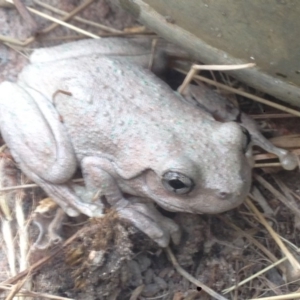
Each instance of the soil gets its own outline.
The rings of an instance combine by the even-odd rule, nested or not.
[[[182,300],[213,299],[195,285],[179,274],[164,250],[159,247],[131,225],[119,219],[115,211],[108,211],[104,218],[96,220],[83,217],[71,218],[64,223],[63,234],[66,242],[43,250],[37,250],[32,247],[37,234],[37,228],[30,222],[32,214],[39,200],[46,197],[42,190],[34,188],[6,193],[9,214],[0,199],[0,214],[2,222],[2,237],[0,233],[0,299],[6,299],[7,294],[1,292],[1,282],[17,284],[18,280],[15,275],[49,256],[50,258],[30,272],[22,287],[39,294],[27,294],[26,299],[48,299],[52,295],[79,300],[150,299]],[[214,290],[221,294],[223,289],[231,287],[280,259],[283,255],[278,245],[265,227],[260,224],[247,203],[234,210],[217,216],[163,213],[178,223],[182,230],[182,239],[180,245],[170,245],[180,265],[194,277]],[[261,201],[256,204],[274,230],[284,239],[289,250],[298,262],[297,246],[299,242],[298,234],[299,226],[299,171],[280,171],[273,169],[255,170],[255,174],[262,176],[284,195],[285,203],[255,180],[253,185],[268,202]],[[285,294],[299,290],[299,273],[297,267],[286,261],[223,296],[228,299],[246,299]],[[0,82],[4,80],[14,81],[20,71],[27,62],[26,55],[34,48],[62,43],[78,35],[70,30],[60,26],[51,32],[44,35],[38,35],[36,41],[24,47],[0,45]],[[99,0],[94,2],[79,15],[89,20],[119,29],[138,25],[133,18],[118,8],[103,0]],[[31,36],[32,29],[13,8],[0,8],[0,35],[10,36],[23,41]],[[9,151],[4,150],[0,165],[2,186],[14,186],[27,183],[10,156]],[[283,119],[279,122],[267,120],[264,125],[272,135],[296,133],[295,119]],[[50,1],[43,1],[65,11],[70,11],[80,4],[78,0]],[[255,105],[248,106],[249,102],[239,99],[246,111],[268,111],[268,108]],[[70,23],[96,34],[104,33],[98,29],[74,21]],[[34,17],[40,30],[52,23],[38,17]],[[170,72],[168,79],[175,87],[181,76]],[[16,219],[21,220],[17,212],[22,206],[24,216],[23,227],[17,225]],[[24,2],[50,15],[49,11],[30,1]],[[9,230],[13,239],[10,243],[6,239],[10,236]],[[248,88],[240,85],[244,89]]]

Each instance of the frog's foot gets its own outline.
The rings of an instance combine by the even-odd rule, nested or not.
[[[298,165],[298,160],[296,155],[290,152],[289,151],[275,146],[263,136],[258,132],[257,132],[255,136],[252,136],[253,144],[258,146],[267,151],[268,152],[275,154],[278,158],[282,166],[285,170],[291,170],[295,169]]]
[[[283,168],[286,170],[291,170],[295,169],[298,165],[298,160],[295,154],[292,153],[288,151],[274,146],[275,149],[277,153],[276,154],[273,150],[273,153],[277,155]]]
[[[33,219],[33,223],[37,226],[39,230],[39,234],[37,239],[33,246],[33,247],[41,250],[46,249],[51,246],[57,244],[61,243],[63,239],[60,235],[62,226],[66,215],[62,209],[57,206],[51,209],[53,211],[41,212],[36,212]]]
[[[99,191],[99,196],[105,196],[107,203],[112,207],[116,209],[120,217],[126,219],[156,242],[162,247],[165,247],[169,244],[170,236],[174,243],[179,243],[181,234],[180,233],[179,226],[171,220],[161,215],[154,206],[152,201],[146,198],[130,196],[125,199],[123,194],[118,185],[115,177],[111,175],[115,172],[114,168],[109,160],[97,157],[85,157],[82,163],[82,171],[88,190],[95,192]],[[109,169],[109,173],[105,171]]]
[[[89,197],[83,197],[83,191],[79,192],[81,190],[85,190],[85,188],[80,189],[74,184],[70,181],[63,184],[57,184],[48,182],[43,179],[26,167],[26,165],[22,165],[22,171],[47,193],[50,198],[62,208],[65,213],[71,217],[76,217],[81,213],[90,217],[99,217],[103,216],[103,204],[99,201],[95,201],[91,203],[91,198],[87,199]],[[90,196],[90,193],[85,193],[89,196]]]
[[[253,144],[258,146],[268,152],[276,155],[278,158],[282,166],[285,170],[291,170],[295,169],[298,165],[298,161],[297,156],[287,150],[280,148],[279,148],[274,145],[265,137],[262,134],[259,130],[255,121],[249,116],[243,113],[241,115],[241,125],[249,131]]]
[[[115,207],[120,217],[125,219],[129,221],[136,227],[143,232],[153,240],[161,247],[167,247],[169,243],[171,238],[175,244],[179,244],[181,236],[181,232],[179,226],[175,222],[170,219],[163,216],[159,213],[151,202],[147,202],[147,199],[136,197],[129,197],[128,200],[122,199]]]
[[[103,204],[99,201],[95,201],[91,204],[91,197],[87,203],[85,197],[82,197],[82,193],[78,195],[78,190],[72,183],[60,184],[61,185],[48,183],[42,180],[35,180],[40,187],[51,197],[52,197],[57,204],[63,209],[66,214],[72,217],[78,216],[81,213],[89,217],[103,217]],[[82,189],[86,189],[83,186]]]

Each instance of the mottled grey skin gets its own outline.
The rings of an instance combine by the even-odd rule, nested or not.
[[[214,120],[209,114],[185,102],[183,98],[148,70],[134,63],[126,56],[129,50],[117,39],[110,39],[110,52],[121,56],[107,55],[107,39],[99,41],[82,41],[53,48],[37,50],[31,58],[31,63],[20,73],[18,83],[5,82],[0,85],[0,126],[2,134],[20,168],[39,185],[71,216],[82,213],[92,217],[101,216],[104,210],[99,196],[105,196],[107,202],[119,212],[120,216],[129,220],[163,247],[168,246],[170,235],[176,243],[180,237],[178,226],[172,221],[162,216],[155,208],[154,202],[168,211],[196,213],[219,213],[236,207],[244,200],[249,190],[251,179],[251,166],[246,155],[246,137],[236,122],[221,123]],[[181,187],[170,187],[169,174],[176,174],[188,188],[185,192]],[[73,184],[71,180],[78,166],[82,171],[86,187]],[[140,50],[139,46],[134,45],[129,53]]]

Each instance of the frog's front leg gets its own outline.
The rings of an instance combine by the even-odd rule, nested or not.
[[[280,148],[279,148],[274,145],[267,139],[261,134],[254,120],[249,116],[243,113],[241,113],[241,125],[246,128],[249,132],[251,136],[254,145],[256,145],[260,147],[266,151],[274,154],[278,157],[283,168],[287,170],[291,170],[295,169],[298,165],[298,161],[296,156],[292,153],[287,150]]]
[[[105,196],[106,200],[112,207],[116,209],[120,217],[130,221],[135,226],[162,247],[166,247],[169,243],[170,237],[172,238],[173,242],[178,244],[181,236],[179,226],[171,220],[161,215],[154,206],[152,201],[149,199],[139,197],[129,196],[125,198],[116,181],[112,175],[115,171],[110,161],[109,160],[97,157],[87,157],[82,160],[82,170],[85,181],[86,182],[87,190],[92,191],[96,197]]]

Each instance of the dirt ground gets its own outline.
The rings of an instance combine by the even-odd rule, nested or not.
[[[37,235],[37,227],[31,223],[32,213],[40,200],[47,196],[36,187],[14,190],[3,194],[0,198],[0,212],[2,231],[0,235],[0,299],[11,299],[8,295],[11,290],[22,292],[18,299],[69,299],[88,300],[97,299],[118,300],[151,299],[180,300],[213,299],[198,286],[180,274],[166,252],[131,225],[119,219],[115,211],[108,211],[104,218],[90,220],[83,216],[67,219],[64,224],[63,233],[65,239],[62,243],[48,249],[38,250],[32,247]],[[220,215],[209,216],[161,212],[174,220],[182,227],[183,237],[179,246],[171,245],[172,250],[180,266],[195,278],[228,299],[263,299],[267,297],[285,295],[299,290],[300,267],[298,254],[300,214],[299,203],[300,196],[299,183],[300,179],[299,171],[283,171],[279,168],[255,168],[250,199],[236,209]],[[57,44],[83,37],[72,30],[60,26],[50,32],[38,35],[35,41],[27,45],[5,44],[0,42],[0,82],[7,80],[14,81],[22,68],[28,61],[26,56],[35,48]],[[76,16],[119,30],[130,27],[138,27],[133,18],[118,8],[103,0],[97,0]],[[9,36],[24,42],[31,37],[32,29],[20,16],[14,8],[0,8],[0,35]],[[295,134],[299,133],[297,129],[298,119],[288,116],[277,119],[267,118],[260,120],[261,129],[270,137]],[[0,165],[2,187],[14,186],[27,184],[27,180],[16,167],[8,151],[2,149]],[[244,111],[251,114],[259,115],[263,112],[273,114],[279,111],[259,105],[239,96],[229,95],[239,102]],[[43,1],[55,8],[70,12],[83,2],[75,0],[53,1]],[[108,31],[72,20],[72,24],[97,35],[108,34]],[[290,148],[299,148],[299,136],[287,139],[277,138],[276,142]],[[171,70],[166,78],[172,86],[179,85],[183,77]],[[25,1],[27,5],[58,18],[58,15],[39,5],[37,1]],[[34,16],[40,31],[53,23],[40,17]],[[252,93],[256,92],[232,80],[227,80],[236,87]],[[273,264],[274,266],[252,278],[248,278]],[[223,78],[217,74],[217,78],[224,82]],[[244,280],[249,280],[237,287]],[[261,152],[257,149],[254,154]]]

